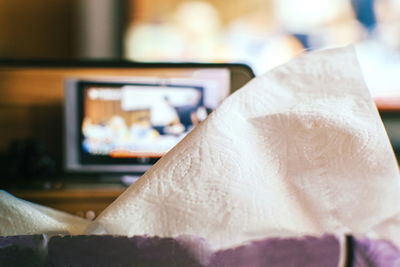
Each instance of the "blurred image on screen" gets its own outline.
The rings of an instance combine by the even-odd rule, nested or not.
[[[122,85],[118,87],[109,87],[105,84],[101,87],[97,85],[84,85],[84,115],[82,123],[82,130],[83,138],[82,142],[83,150],[90,154],[105,155],[113,157],[160,157],[180,141],[196,125],[205,119],[211,107],[204,102],[204,88],[196,86],[176,86],[148,85],[138,84]]]

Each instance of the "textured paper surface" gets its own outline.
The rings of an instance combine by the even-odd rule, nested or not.
[[[39,234],[45,233],[52,234],[80,234],[85,230],[89,223],[89,221],[57,210],[19,199],[4,191],[0,190],[0,236],[18,235]]]
[[[255,79],[230,97],[198,127],[125,192],[96,219],[87,233],[106,233],[132,236],[146,234],[167,237],[185,234],[200,236],[207,239],[216,248],[233,246],[249,240],[285,234],[294,235],[349,232],[356,233],[365,233],[382,221],[398,213],[400,209],[399,173],[393,152],[381,121],[363,80],[354,50],[350,47],[307,54]]]

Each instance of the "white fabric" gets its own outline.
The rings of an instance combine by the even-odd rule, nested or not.
[[[67,213],[19,199],[4,191],[0,190],[0,236],[37,234],[81,234],[87,227],[90,221],[71,215]]]
[[[365,233],[381,222],[400,212],[399,174],[395,158],[381,121],[363,80],[353,47],[309,53],[254,80],[230,97],[198,127],[125,192],[96,219],[87,233],[104,233],[124,235],[142,235],[175,236],[184,234],[201,236],[209,240],[215,248],[230,247],[245,241],[288,233],[294,235],[350,232],[355,233]]]

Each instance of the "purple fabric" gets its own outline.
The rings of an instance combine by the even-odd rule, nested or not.
[[[56,236],[49,238],[44,235],[31,236],[0,237],[0,266],[33,266],[33,262],[37,266],[189,266],[206,266],[210,267],[219,266],[241,267],[250,266],[337,266],[339,255],[339,243],[334,236],[328,235],[319,238],[309,237],[297,239],[293,238],[278,238],[261,240],[231,249],[212,252],[208,243],[203,239],[194,237],[164,238],[139,236],[130,238],[126,237],[104,236]],[[21,258],[25,259],[21,262]]]
[[[43,235],[32,235],[30,236],[22,236],[0,237],[0,266],[44,266],[46,261],[47,253],[47,236]]]
[[[354,267],[396,267],[400,266],[400,250],[395,245],[390,242],[381,240],[373,240],[365,238],[359,238],[355,240],[354,249]]]
[[[186,247],[181,245],[178,241],[172,238],[144,237],[139,236],[130,238],[124,237],[102,236],[67,236],[65,237],[55,237],[51,238],[48,249],[49,253],[48,258],[49,265],[54,266],[189,266],[201,266],[197,259],[190,253]]]
[[[213,262],[212,266],[270,266],[278,267],[297,266],[318,267],[322,266],[327,267],[338,267],[340,249],[338,240],[333,235],[326,235],[320,238],[308,237],[296,239],[292,238],[286,239],[281,239],[275,238],[254,242],[250,244],[236,248],[217,252]]]
[[[309,267],[318,266],[330,267],[338,265],[339,257],[339,241],[332,235],[325,235],[319,238],[315,237],[293,238],[271,238],[253,242],[235,248],[213,252],[208,244],[204,239],[193,237],[166,238],[137,236],[132,238],[111,236],[55,236],[50,238],[46,235],[34,235],[30,236],[22,236],[0,237],[0,266],[189,266],[205,266],[209,267],[224,266],[234,267],[255,266],[305,266]],[[352,248],[353,252],[353,266],[360,267],[385,267],[400,266],[400,250],[390,242],[359,238],[353,240]]]

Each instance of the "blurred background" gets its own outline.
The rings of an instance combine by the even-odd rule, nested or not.
[[[36,59],[69,60],[91,59],[96,60],[123,60],[151,62],[231,62],[248,64],[258,76],[303,53],[321,49],[355,44],[366,82],[377,104],[394,149],[400,163],[400,0],[92,0],[0,0],[0,60],[15,59],[32,60]],[[7,76],[0,76],[0,139],[0,185],[3,179],[1,171],[12,166],[17,170],[25,170],[17,165],[8,164],[9,160],[19,162],[21,155],[28,156],[27,162],[40,162],[33,169],[47,179],[60,169],[62,140],[63,93],[45,83],[29,84],[20,83],[20,91],[7,86]],[[90,190],[82,193],[82,185],[76,193],[49,192],[50,195],[40,195],[44,192],[13,192],[18,196],[36,202],[62,209],[53,203],[74,203],[69,211],[101,210],[120,194],[124,188],[93,193],[93,184]],[[79,206],[70,199],[81,198],[85,206]],[[18,143],[7,148],[9,139],[16,139]],[[62,188],[60,184],[49,185],[45,182],[45,187]],[[30,78],[39,80],[41,76],[35,73]],[[4,183],[8,186],[12,183],[6,179]],[[92,208],[97,201],[102,204]]]
[[[400,60],[400,0],[232,0],[228,1],[218,0],[57,0],[15,1],[0,0],[0,58],[15,59],[121,59],[137,61],[180,62],[228,62],[245,63],[252,67],[257,76],[304,52],[331,47],[342,46],[355,43],[366,81],[374,97],[387,107],[400,108],[400,94],[398,89]]]
[[[141,61],[175,61],[240,62],[247,63],[259,74],[305,51],[360,42],[374,42],[376,46],[382,46],[388,53],[400,51],[400,0],[249,0],[245,1],[235,0],[226,1],[218,0],[40,0],[33,1],[19,0],[10,1],[0,0],[0,58],[90,58],[125,59]]]

